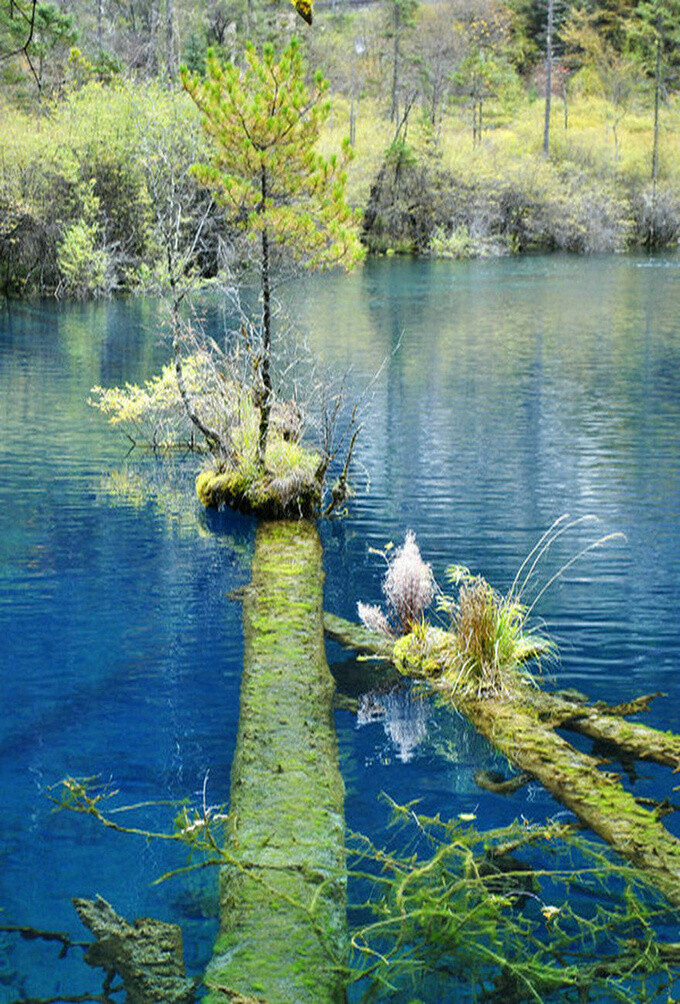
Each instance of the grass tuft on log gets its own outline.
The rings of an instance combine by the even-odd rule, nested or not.
[[[458,590],[455,596],[446,595],[437,587],[431,567],[422,559],[413,531],[408,531],[403,545],[395,550],[391,544],[382,551],[373,552],[382,556],[387,566],[382,587],[388,604],[386,615],[379,607],[358,603],[358,614],[364,626],[395,639],[394,658],[398,668],[412,675],[415,666],[426,676],[441,677],[454,692],[464,690],[477,696],[503,696],[519,674],[526,680],[533,679],[526,664],[555,654],[556,648],[553,642],[530,627],[527,622],[530,610],[521,600],[515,584],[507,595],[500,594],[482,577],[459,565],[451,566],[446,573],[447,581]],[[436,596],[438,611],[446,618],[447,626],[443,628],[429,623],[424,614]]]

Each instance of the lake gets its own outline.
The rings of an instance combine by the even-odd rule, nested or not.
[[[371,261],[353,275],[314,276],[281,294],[316,358],[346,381],[348,399],[361,398],[363,430],[357,446],[356,494],[348,518],[321,523],[327,610],[355,619],[357,601],[380,602],[383,564],[372,552],[412,530],[441,584],[448,564],[464,564],[502,590],[509,587],[524,558],[551,523],[568,512],[576,523],[547,553],[526,588],[529,602],[574,557],[604,535],[620,535],[576,560],[538,597],[533,616],[559,645],[560,659],[548,669],[560,687],[574,687],[609,703],[661,690],[644,721],[680,733],[680,261],[676,258],[552,256],[463,263],[390,259]],[[101,895],[127,918],[148,915],[181,923],[190,974],[203,971],[216,933],[215,889],[209,878],[152,885],[153,879],[184,860],[176,848],[108,831],[86,817],[52,810],[60,778],[96,776],[129,804],[188,798],[194,805],[226,803],[238,718],[243,646],[241,608],[228,594],[249,581],[256,525],[250,517],[203,511],[192,490],[200,459],[189,453],[166,460],[135,449],[87,403],[90,387],[144,381],[169,360],[157,302],[142,299],[91,304],[6,304],[0,313],[0,779],[2,794],[0,923],[63,931],[84,940],[70,897]],[[365,695],[355,690],[360,709],[335,712],[348,826],[380,843],[395,842],[382,793],[447,817],[474,812],[480,826],[496,826],[520,817],[542,822],[562,809],[534,784],[507,798],[477,788],[474,772],[505,763],[463,720],[410,690]],[[101,992],[101,983],[75,949],[58,961],[58,946],[0,933],[0,1000]],[[156,803],[134,816],[150,828],[170,829],[176,809]],[[662,769],[639,766],[635,793],[652,797],[661,791]],[[328,660],[342,682],[349,675],[346,653],[329,643]],[[219,332],[219,309],[209,303],[206,316]]]

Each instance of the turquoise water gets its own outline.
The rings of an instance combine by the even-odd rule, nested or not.
[[[381,563],[368,551],[413,530],[440,580],[448,563],[463,563],[504,589],[543,530],[564,513],[595,516],[564,535],[541,563],[535,592],[572,556],[603,534],[626,535],[584,555],[545,592],[534,610],[561,646],[556,681],[609,701],[662,690],[645,721],[680,732],[678,604],[680,585],[680,269],[673,259],[538,257],[479,263],[377,261],[350,276],[318,276],[283,292],[312,351],[346,381],[349,399],[361,395],[363,424],[351,517],[320,526],[325,552],[327,609],[353,618],[357,600],[380,602]],[[188,969],[200,973],[215,937],[214,886],[208,878],[151,885],[154,878],[183,860],[173,848],[104,830],[88,817],[53,812],[51,787],[66,775],[99,775],[128,803],[188,797],[194,804],[226,802],[237,723],[242,644],[240,607],[227,594],[248,580],[256,524],[243,516],[204,513],[193,497],[193,479],[199,463],[190,453],[167,462],[135,450],[86,403],[91,386],[144,380],[168,360],[156,303],[136,301],[92,305],[14,304],[0,312],[0,775],[4,814],[0,840],[0,924],[21,924],[83,936],[70,897],[103,895],[127,918],[148,914],[182,924]],[[508,799],[482,792],[473,782],[476,768],[503,765],[464,722],[426,700],[399,693],[365,695],[340,649],[328,646],[341,688],[359,698],[360,713],[336,712],[349,827],[391,841],[381,791],[402,802],[421,797],[423,811],[475,812],[482,826],[507,822],[521,814],[539,821],[561,810],[539,787],[529,786]],[[93,993],[102,986],[75,949],[59,961],[57,946],[0,934],[0,1003],[26,996]],[[666,794],[668,777],[659,769],[639,766],[635,792],[644,795]],[[141,808],[132,821],[165,830],[172,824],[172,807]]]

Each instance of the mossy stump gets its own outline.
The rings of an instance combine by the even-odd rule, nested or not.
[[[322,587],[321,544],[313,524],[282,522],[259,524],[251,582],[245,593],[243,615],[245,647],[237,744],[232,770],[230,815],[232,823],[227,850],[237,863],[221,870],[220,931],[205,979],[211,1004],[234,999],[236,994],[273,1003],[344,1001],[344,969],[347,951],[344,791],[332,718],[333,681],[326,662],[322,621]]]
[[[238,468],[229,469],[209,468],[202,471],[196,479],[196,493],[205,507],[219,509],[228,507],[245,514],[251,514],[267,520],[277,520],[311,518],[319,515],[321,504],[321,485],[311,472],[303,468],[294,468],[284,474],[275,475],[262,471],[248,477]]]

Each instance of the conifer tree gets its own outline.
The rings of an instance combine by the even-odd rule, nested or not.
[[[266,44],[260,57],[251,44],[247,48],[243,69],[231,62],[222,66],[213,51],[208,53],[205,78],[182,71],[182,83],[202,113],[203,126],[214,142],[211,162],[194,166],[198,180],[211,188],[234,222],[241,227],[250,243],[258,267],[262,307],[261,399],[258,456],[261,466],[264,462],[273,392],[271,373],[272,287],[276,263],[283,258],[302,268],[319,268],[337,264],[352,266],[362,255],[356,232],[354,215],[346,201],[343,162],[350,154],[348,142],[343,148],[343,156],[323,157],[314,149],[322,126],[330,112],[327,83],[318,73],[309,86],[305,81],[305,70],[298,43],[294,38],[277,59],[273,46]]]

